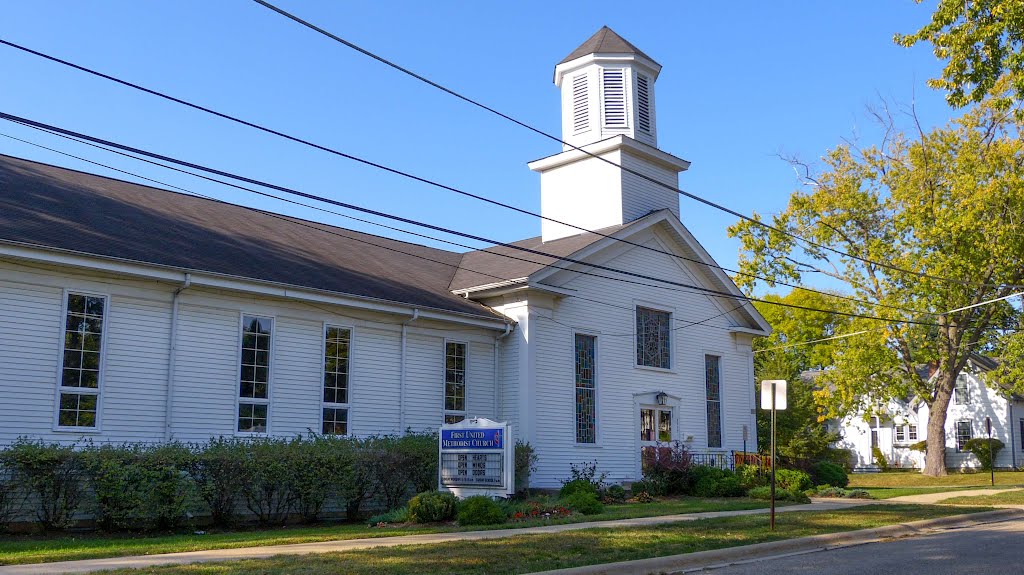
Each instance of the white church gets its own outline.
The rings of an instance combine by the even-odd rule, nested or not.
[[[572,463],[592,462],[615,483],[639,479],[642,446],[679,440],[695,453],[727,454],[756,446],[751,341],[772,329],[752,306],[725,294],[742,295],[680,220],[678,178],[690,163],[657,147],[656,83],[662,66],[606,27],[555,66],[554,83],[561,91],[563,151],[527,164],[541,176],[542,235],[514,243],[532,253],[505,246],[465,253],[451,252],[12,157],[0,155],[0,348],[0,444],[24,436],[51,441],[139,442],[198,441],[217,436],[290,436],[308,433],[371,435],[427,430],[472,416],[510,422],[517,438],[532,443],[540,460],[530,482],[537,487],[557,487]],[[631,273],[667,279],[674,285],[639,279]]]

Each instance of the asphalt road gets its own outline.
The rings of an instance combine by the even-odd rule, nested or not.
[[[968,528],[954,529],[924,536],[853,546],[839,549],[757,561],[706,571],[715,575],[820,575],[951,575],[955,574],[986,575],[1024,574],[1024,520],[1015,520]]]

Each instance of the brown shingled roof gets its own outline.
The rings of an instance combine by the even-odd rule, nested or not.
[[[625,224],[597,230],[598,233],[587,232],[543,243],[541,236],[526,239],[510,243],[514,246],[542,251],[555,257],[550,257],[533,254],[505,246],[497,246],[463,254],[461,266],[452,280],[450,289],[454,291],[493,284],[500,281],[494,278],[495,275],[509,279],[518,279],[526,277],[577,252],[595,242],[629,225]]]
[[[493,319],[501,316],[486,307],[450,293],[449,288],[462,254],[271,213],[36,162],[0,155],[0,240],[190,270],[222,274],[473,315]]]
[[[654,62],[655,61],[607,26],[604,26],[566,57],[559,64],[567,62],[590,54],[601,53],[630,54],[636,54]]]

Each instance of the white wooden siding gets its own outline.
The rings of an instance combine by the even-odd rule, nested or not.
[[[620,154],[618,159],[622,166],[621,179],[622,198],[621,202],[622,222],[631,222],[655,210],[668,209],[678,218],[680,214],[680,197],[677,191],[678,185],[678,175],[675,171],[656,165],[649,161],[636,157],[627,151]],[[631,170],[671,187],[664,187],[625,170]]]

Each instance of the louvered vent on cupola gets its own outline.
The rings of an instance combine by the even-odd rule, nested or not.
[[[621,68],[605,68],[603,73],[604,117],[605,127],[628,127],[627,120],[625,83],[625,70]]]
[[[641,132],[651,134],[651,124],[649,84],[648,77],[642,74],[637,74],[637,126]]]
[[[579,133],[589,129],[588,78],[586,74],[580,74],[573,78],[572,92],[573,102],[573,125],[574,133]]]

